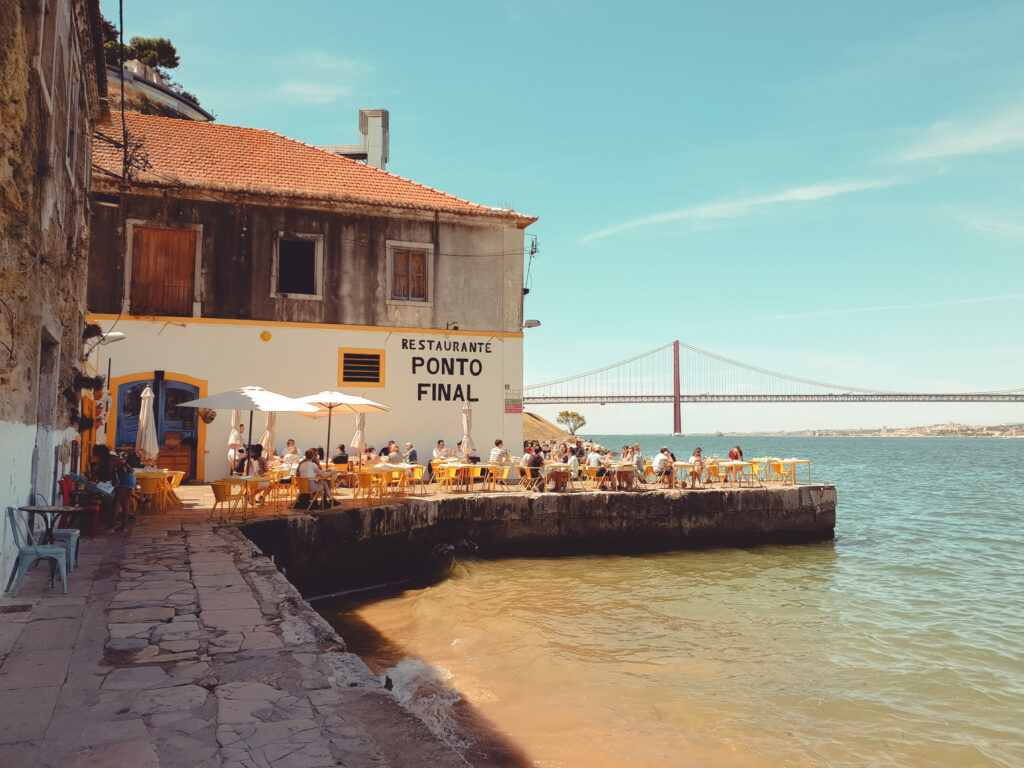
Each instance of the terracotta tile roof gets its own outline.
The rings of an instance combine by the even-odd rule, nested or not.
[[[126,115],[129,142],[140,140],[151,168],[134,174],[139,185],[184,187],[192,189],[257,194],[283,198],[357,203],[507,219],[522,229],[537,219],[511,210],[479,205],[267,130],[130,113]],[[119,114],[98,125],[93,143],[94,180],[100,182],[121,176],[120,119]]]

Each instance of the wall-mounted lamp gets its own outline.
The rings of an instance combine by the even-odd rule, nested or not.
[[[459,330],[458,321],[446,322],[446,330]]]
[[[112,331],[102,335],[99,343],[102,345],[106,345],[112,343],[123,340],[125,337],[125,333],[116,331]]]
[[[535,328],[540,326],[541,322],[536,319],[528,319],[524,321],[522,328],[525,329]]]

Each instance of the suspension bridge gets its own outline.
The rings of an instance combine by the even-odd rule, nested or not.
[[[737,361],[679,341],[674,341],[625,360],[583,373],[523,387],[523,405],[548,404],[674,403],[674,433],[681,433],[681,404],[686,403],[761,402],[1024,402],[1024,388],[992,391],[949,393],[919,393],[890,391],[840,385],[793,376]]]

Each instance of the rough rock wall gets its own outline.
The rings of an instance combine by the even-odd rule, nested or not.
[[[0,303],[0,420],[34,425],[39,415],[38,390],[41,340],[59,343],[56,394],[69,387],[80,358],[86,282],[87,238],[85,180],[90,147],[87,135],[80,135],[76,185],[63,162],[65,146],[65,130],[54,121],[67,114],[46,108],[34,59],[38,50],[38,2],[0,2],[0,227],[0,297],[6,305]],[[54,408],[43,408],[47,428],[68,428],[72,404],[59,397]],[[44,216],[44,195],[49,185],[53,199],[52,215]]]
[[[802,486],[798,487],[682,492],[605,493],[452,495],[441,499],[408,499],[400,503],[251,523],[242,530],[281,566],[292,583],[308,596],[425,574],[453,551],[492,556],[521,556],[684,549],[724,544],[825,540],[833,537],[836,517],[836,489],[832,486]]]

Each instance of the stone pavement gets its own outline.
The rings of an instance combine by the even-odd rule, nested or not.
[[[272,564],[233,526],[214,526],[195,515],[146,515],[126,534],[82,538],[80,567],[70,576],[67,596],[50,586],[46,566],[31,571],[18,597],[0,596],[0,767],[181,768],[316,768],[320,766],[466,766],[466,760],[430,734],[423,722],[406,711],[357,657],[345,651],[342,639],[316,614]]]

